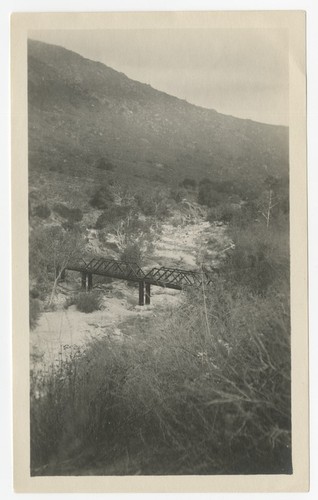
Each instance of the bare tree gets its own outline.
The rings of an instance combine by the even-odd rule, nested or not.
[[[272,212],[273,208],[278,205],[279,201],[275,200],[274,190],[270,189],[266,192],[264,201],[261,202],[260,212],[261,214],[264,218],[266,222],[266,226],[268,230],[269,229]]]
[[[65,268],[70,261],[77,258],[84,249],[84,241],[81,233],[77,230],[65,230],[56,225],[52,225],[45,228],[35,230],[30,236],[30,274],[49,283],[51,288],[50,296],[48,301],[48,305],[52,304],[56,291],[57,286],[60,279]]]

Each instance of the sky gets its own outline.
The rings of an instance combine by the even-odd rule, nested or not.
[[[197,105],[214,109],[221,113],[273,124],[288,125],[288,33],[281,29],[244,29],[155,29],[125,30],[121,29],[93,30],[58,30],[34,31],[29,33],[30,38],[62,46],[93,60],[99,61],[125,74],[129,77]]]

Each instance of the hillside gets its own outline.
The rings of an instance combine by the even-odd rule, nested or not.
[[[135,81],[106,66],[59,47],[29,41],[29,202],[30,442],[31,476],[146,475],[289,474],[293,473],[291,427],[290,280],[288,164],[288,129],[239,119],[193,105]],[[100,257],[125,261],[128,274],[98,276],[99,263],[93,268],[92,289],[72,265],[79,259]],[[142,306],[146,278],[134,273],[135,263],[145,270],[171,267],[179,290],[170,289],[168,281],[146,286],[147,302]],[[191,270],[201,272],[200,286],[183,285],[183,277]],[[204,269],[210,270],[209,280],[204,279]]]
[[[288,172],[288,128],[268,125],[223,115],[214,110],[204,109],[154,89],[150,86],[130,79],[126,76],[98,62],[94,62],[64,48],[35,41],[29,40],[28,50],[29,144],[29,162],[30,188],[41,188],[47,200],[59,198],[62,202],[72,199],[75,193],[80,203],[84,203],[93,185],[103,182],[113,175],[119,182],[139,184],[176,184],[186,176],[190,176],[197,180],[207,177],[218,180],[231,180],[238,184],[255,187],[269,174],[284,178]]]

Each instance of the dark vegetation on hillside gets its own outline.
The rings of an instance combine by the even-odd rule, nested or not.
[[[143,264],[152,251],[154,241],[173,210],[184,210],[185,203],[199,203],[212,224],[225,224],[234,245],[219,268],[213,287],[187,290],[180,309],[158,312],[159,316],[120,325],[127,333],[122,345],[106,339],[93,341],[83,349],[64,348],[65,359],[45,372],[31,371],[31,475],[228,474],[291,474],[290,350],[288,134],[286,129],[238,119],[200,108],[136,82],[109,68],[61,48],[29,41],[29,54],[30,328],[35,328],[43,309],[52,309],[64,266],[72,259],[87,255],[87,227],[95,231],[101,247],[115,257]],[[101,307],[101,295],[97,288],[91,293],[75,293],[64,303],[88,314]],[[116,243],[108,244],[107,237],[116,235]],[[203,265],[209,267],[209,257],[203,255]]]

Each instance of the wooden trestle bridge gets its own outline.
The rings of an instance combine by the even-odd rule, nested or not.
[[[215,274],[209,271],[194,271],[163,267],[155,268],[145,272],[137,263],[124,261],[105,259],[107,258],[94,258],[87,262],[83,258],[71,263],[66,266],[63,275],[66,270],[80,272],[82,280],[82,289],[88,291],[92,290],[93,284],[93,275],[97,275],[120,279],[139,283],[139,305],[150,304],[151,289],[151,285],[181,290],[189,286],[194,286],[199,287],[203,285],[210,285]]]

